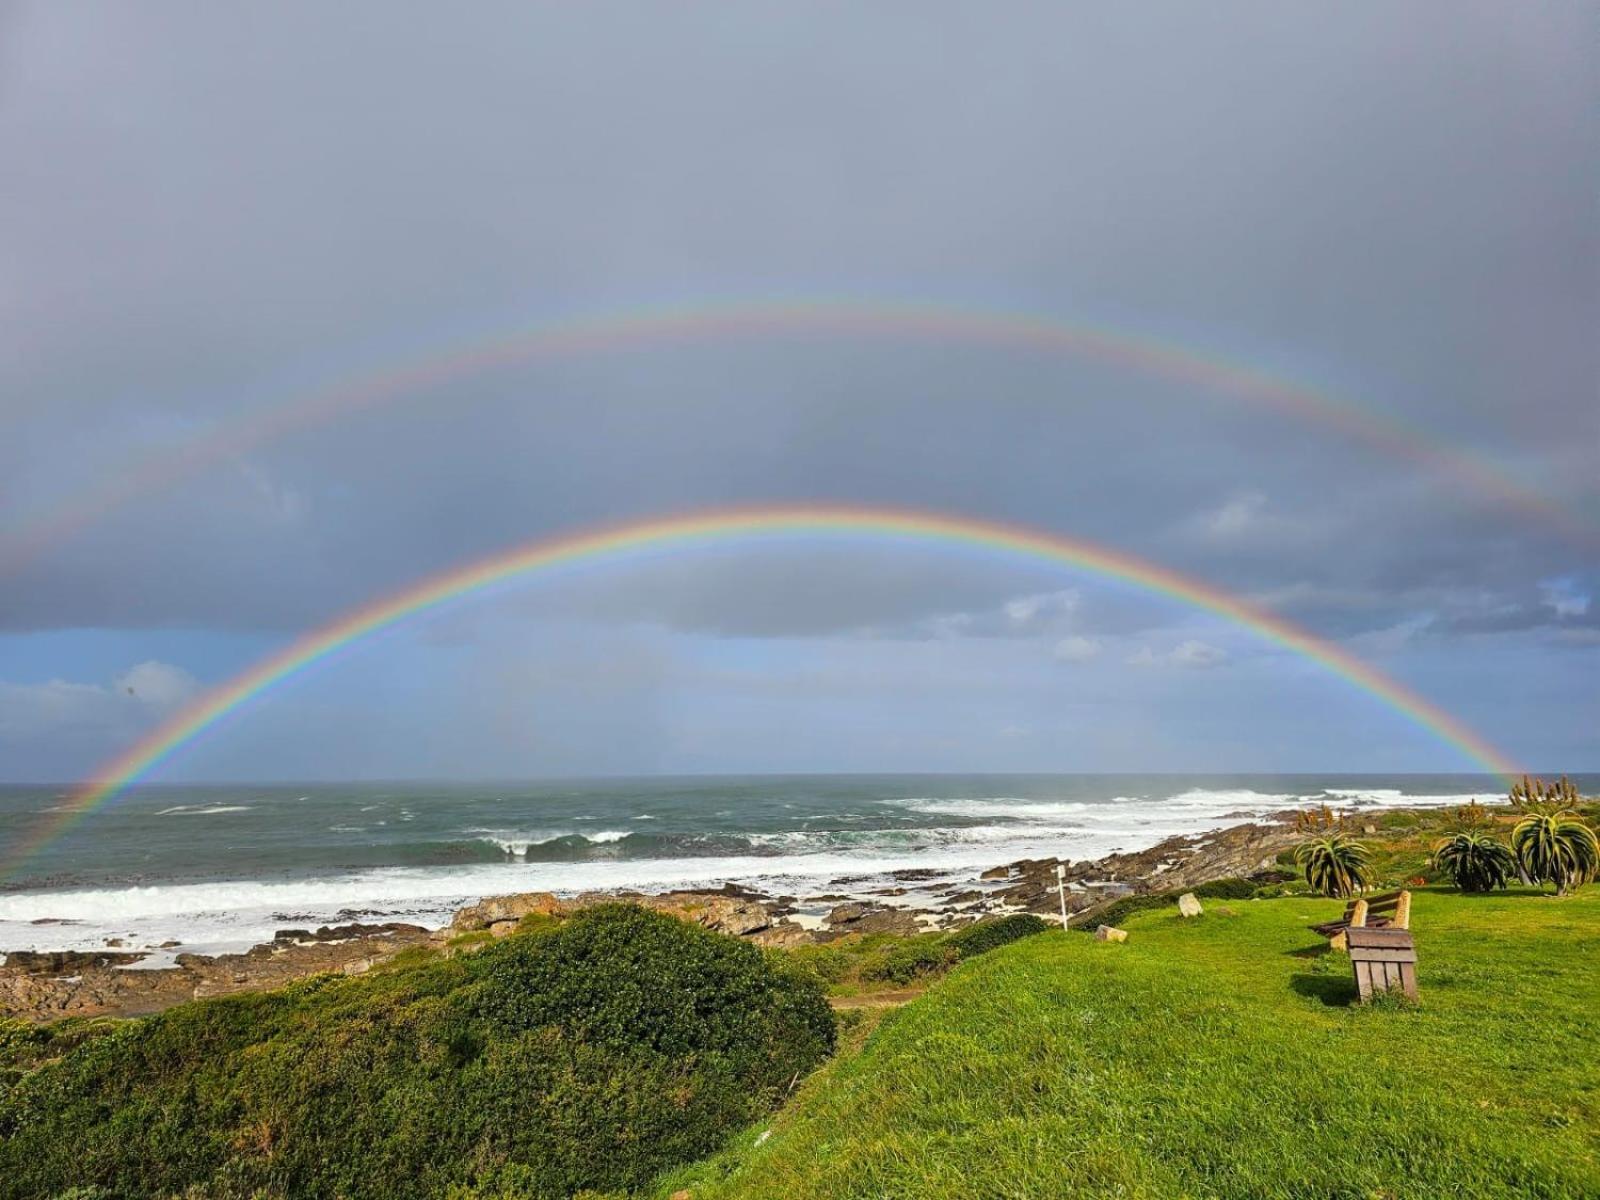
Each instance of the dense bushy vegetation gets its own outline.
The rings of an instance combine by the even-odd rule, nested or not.
[[[789,952],[794,962],[833,990],[847,995],[864,987],[875,990],[888,983],[900,987],[926,981],[961,962],[1052,927],[1052,922],[1026,912],[984,920],[951,932],[932,932],[907,936],[880,934],[847,937],[824,944],[799,946]]]
[[[11,1030],[0,1056],[18,1063],[0,1098],[0,1196],[51,1196],[75,1186],[104,1188],[107,1196],[306,1197],[441,1196],[458,1184],[538,1199],[639,1186],[661,1170],[715,1150],[731,1132],[769,1110],[833,1048],[834,1020],[817,982],[775,954],[636,907],[610,904],[455,958],[434,957],[358,978],[317,977],[280,991],[188,1004],[143,1020],[34,1034]],[[49,1038],[83,1041],[51,1057]]]
[[[1050,927],[1050,922],[1032,913],[1015,913],[998,919],[980,922],[956,931],[949,936],[948,943],[962,959],[970,958],[1031,935],[1041,932]]]

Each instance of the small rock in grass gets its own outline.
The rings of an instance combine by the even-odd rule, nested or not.
[[[1097,927],[1094,936],[1098,941],[1124,943],[1128,937],[1128,931],[1102,924]]]
[[[1178,907],[1180,915],[1185,918],[1197,917],[1203,915],[1203,908],[1199,900],[1191,891],[1180,896],[1178,902]]]

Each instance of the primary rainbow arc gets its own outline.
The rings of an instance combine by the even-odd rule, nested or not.
[[[93,780],[74,794],[61,815],[13,851],[0,874],[8,873],[133,783],[141,779],[222,718],[337,651],[409,617],[498,583],[561,565],[626,556],[629,552],[681,548],[752,538],[792,535],[885,538],[939,545],[970,546],[1063,565],[1116,579],[1226,618],[1322,666],[1424,728],[1488,772],[1510,778],[1520,772],[1511,760],[1451,714],[1338,646],[1251,603],[1161,565],[1086,540],[964,516],[898,509],[812,505],[725,509],[640,521],[531,543],[428,578],[396,594],[380,599],[304,636],[199,699],[97,772]]]

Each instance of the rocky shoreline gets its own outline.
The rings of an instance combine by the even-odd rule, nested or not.
[[[992,915],[1022,911],[1058,913],[1056,867],[1064,865],[1069,911],[1080,921],[1125,895],[1191,888],[1207,881],[1270,869],[1277,855],[1297,840],[1292,811],[1200,835],[1171,837],[1148,849],[1079,863],[1051,858],[1020,861],[986,871],[974,880],[953,883],[941,873],[912,870],[893,872],[890,885],[862,894],[842,890],[808,897],[774,896],[729,884],[716,891],[690,890],[663,893],[591,892],[565,898],[542,892],[490,897],[460,909],[443,930],[402,923],[340,925],[278,931],[272,941],[238,954],[205,955],[178,953],[169,966],[147,965],[148,955],[111,946],[100,952],[9,952],[0,968],[0,1015],[41,1022],[70,1017],[125,1017],[145,1015],[194,999],[269,989],[318,972],[358,974],[405,950],[423,946],[454,954],[510,932],[529,914],[559,915],[622,898],[764,945],[783,946],[826,941],[858,933],[909,934],[964,925]],[[834,883],[840,890],[862,881],[841,879]]]

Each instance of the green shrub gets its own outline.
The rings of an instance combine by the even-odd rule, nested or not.
[[[1366,846],[1341,835],[1308,839],[1296,848],[1295,857],[1302,869],[1306,883],[1325,896],[1341,898],[1353,895],[1370,885],[1373,875]]]
[[[1210,881],[1199,885],[1192,889],[1193,893],[1200,898],[1237,900],[1248,899],[1257,894],[1259,884],[1248,879],[1233,877]]]
[[[1126,896],[1116,901],[1089,920],[1076,919],[1071,923],[1070,928],[1091,934],[1098,924],[1117,926],[1132,914],[1176,905],[1179,892],[1164,893]]]
[[[960,957],[956,949],[939,936],[918,936],[902,939],[864,961],[858,974],[863,981],[887,981],[902,985],[908,984],[919,978],[941,972],[954,965]]]
[[[1191,890],[1198,898],[1239,900],[1252,898],[1259,895],[1282,894],[1286,890],[1281,887],[1274,889],[1272,885],[1260,885],[1249,879],[1231,877],[1203,883],[1192,888],[1157,893],[1127,896],[1113,903],[1089,920],[1073,920],[1071,928],[1085,932],[1092,932],[1099,924],[1118,925],[1128,917],[1136,913],[1175,906],[1180,895]]]
[[[0,1100],[0,1196],[50,1196],[72,1187],[103,1187],[120,1198],[191,1194],[213,1197],[417,1197],[442,1195],[456,1187],[508,1190],[537,1200],[638,1187],[664,1169],[702,1156],[780,1101],[796,1075],[812,1069],[833,1047],[834,1021],[817,983],[773,953],[637,907],[609,904],[585,911],[560,926],[501,940],[473,954],[433,959],[402,970],[351,978],[321,976],[278,991],[192,1003],[146,1019],[118,1024],[25,1074]]]
[[[856,959],[836,945],[826,944],[804,944],[789,950],[790,960],[799,968],[810,973],[823,985],[835,984],[844,979]]]
[[[1382,813],[1378,818],[1377,823],[1380,829],[1390,830],[1416,828],[1424,823],[1424,819],[1420,813],[1402,810]]]
[[[997,919],[981,921],[952,933],[946,941],[960,959],[971,958],[1023,938],[1042,932],[1051,927],[1051,922],[1031,913],[1015,913]]]
[[[1515,873],[1516,865],[1510,849],[1489,835],[1471,830],[1464,830],[1439,843],[1435,849],[1432,861],[1433,867],[1448,876],[1463,892],[1486,892],[1506,886]]]

